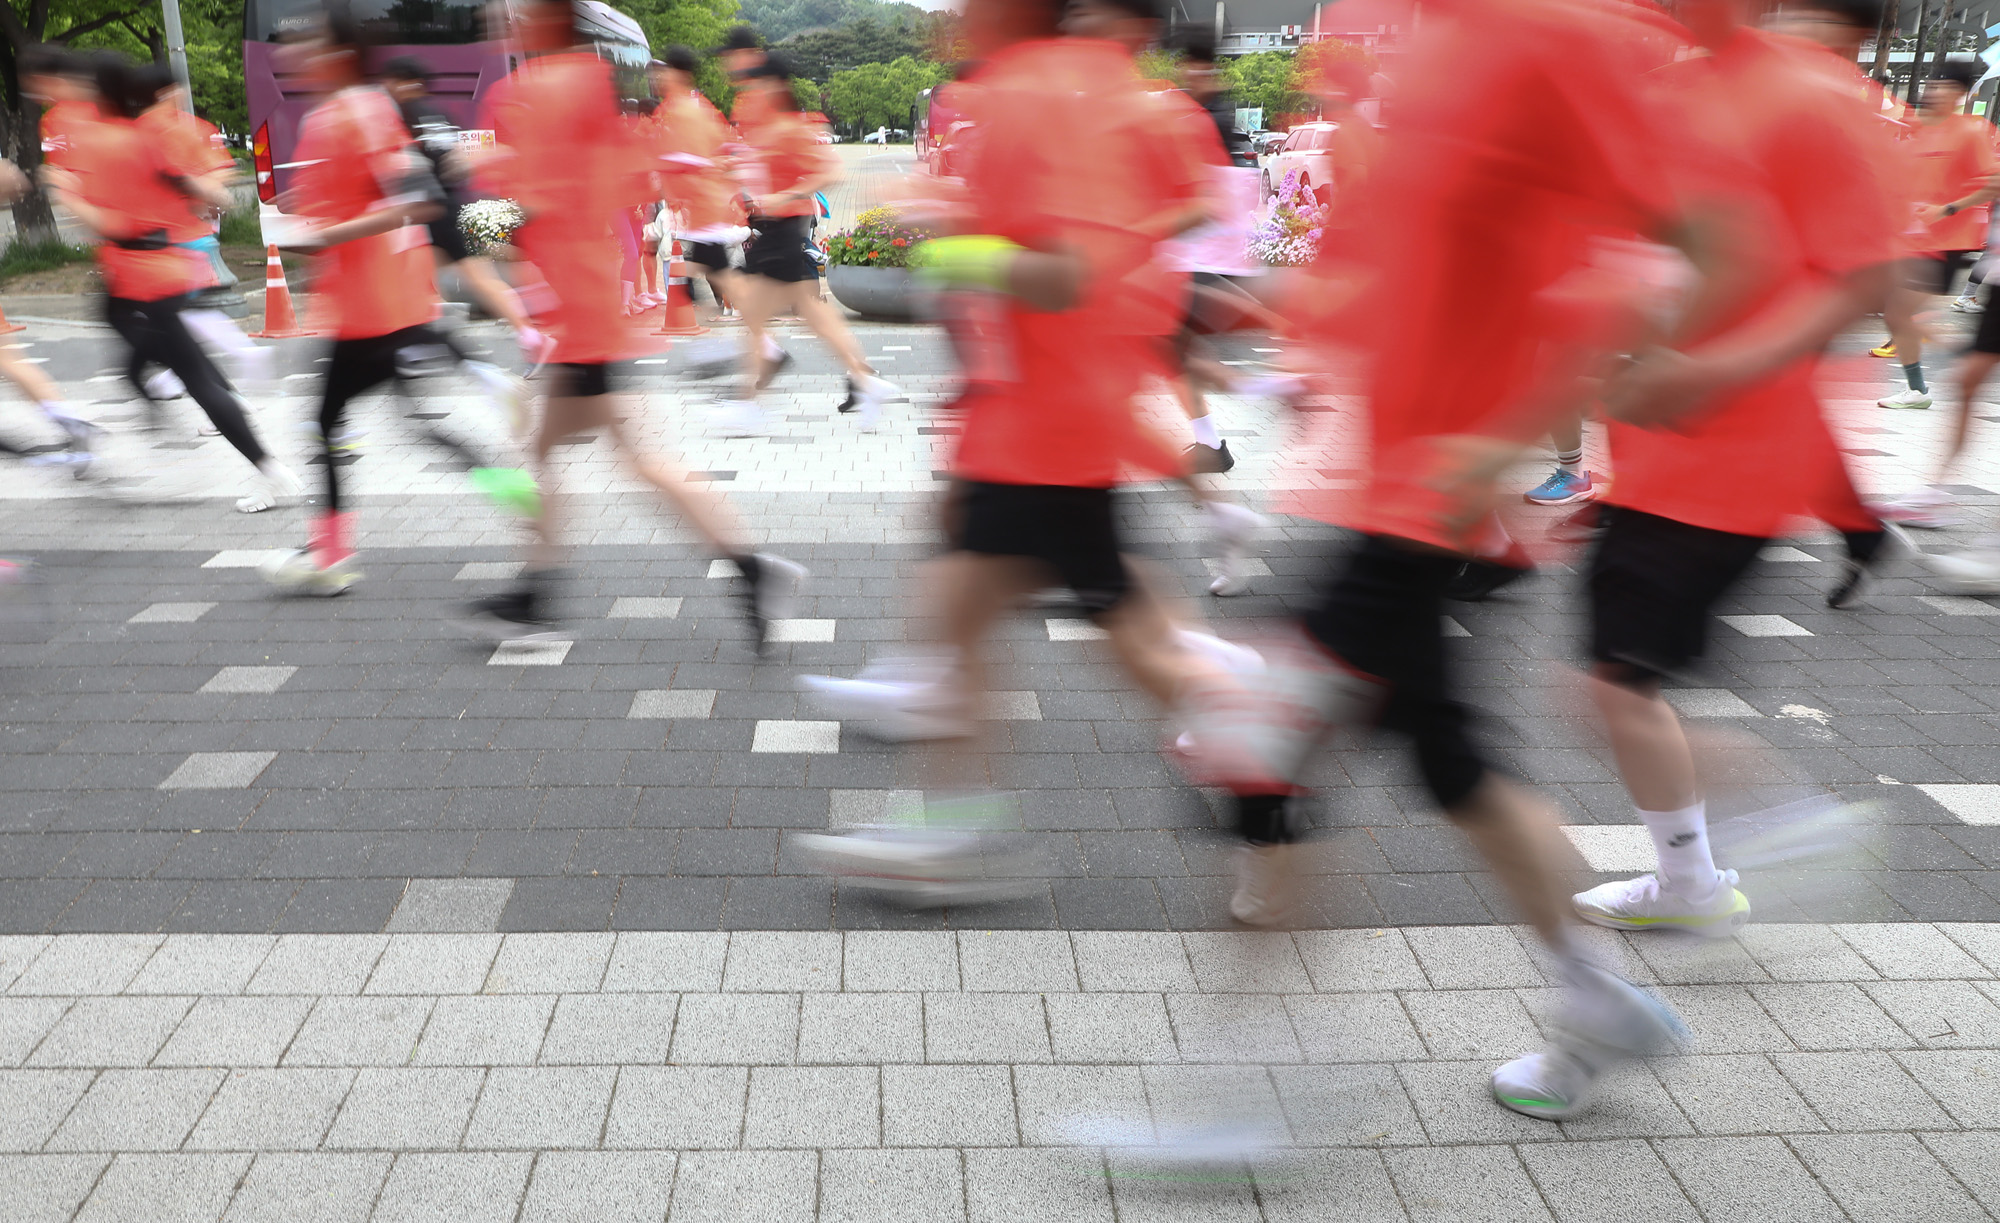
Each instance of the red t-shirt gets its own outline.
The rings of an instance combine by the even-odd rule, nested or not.
[[[1446,500],[1429,485],[1439,463],[1436,440],[1450,435],[1511,433],[1512,415],[1536,389],[1543,344],[1574,327],[1550,292],[1584,264],[1592,234],[1648,231],[1672,207],[1634,69],[1639,32],[1615,12],[1556,0],[1523,0],[1505,6],[1457,5],[1427,24],[1407,60],[1411,67],[1370,193],[1375,240],[1350,244],[1372,262],[1378,276],[1367,297],[1367,332],[1375,357],[1370,383],[1372,481],[1357,503],[1341,494],[1314,495],[1304,508],[1318,518],[1454,550],[1466,544],[1438,524]]]
[[[405,190],[411,165],[407,155],[411,137],[393,100],[380,89],[363,86],[339,91],[311,111],[302,123],[295,157],[301,164],[293,182],[305,215],[330,222],[346,221],[380,211]],[[384,335],[430,321],[437,311],[428,233],[423,227],[406,225],[395,231],[342,243],[313,256],[314,309],[327,311],[337,339],[353,339]]]
[[[1726,201],[1732,298],[1729,306],[1682,342],[1689,349],[1753,316],[1784,295],[1894,258],[1896,215],[1872,114],[1813,53],[1789,41],[1746,28],[1707,57],[1678,64],[1668,83],[1688,119],[1679,132],[1679,176],[1691,201],[1711,189]],[[1790,517],[1810,514],[1825,480],[1822,420],[1813,387],[1818,354],[1795,361],[1749,386],[1733,390],[1662,427],[1609,426],[1615,476],[1608,501],[1700,527],[1746,535],[1774,536]]]
[[[970,340],[963,426],[954,460],[955,472],[968,479],[1016,484],[1110,487],[1119,482],[1127,460],[1142,453],[1130,401],[1154,358],[1129,281],[1152,256],[1153,243],[1133,228],[1161,207],[1141,169],[1157,140],[1158,105],[1141,92],[1127,54],[1113,43],[1081,40],[1054,40],[1017,44],[988,59],[965,97],[980,136],[963,150],[966,193],[973,206],[970,232],[1000,235],[1033,250],[1072,250],[1090,265],[1084,299],[1069,311],[1043,312],[993,294],[951,295],[968,305],[955,333]],[[1052,139],[1050,133],[1091,133],[1089,138]]]
[[[744,130],[744,139],[761,165],[763,171],[757,194],[782,195],[825,173],[835,157],[827,147],[819,144],[815,127],[794,112],[772,112],[761,122]],[[816,211],[816,202],[809,195],[802,199],[783,201],[772,207],[766,215],[777,217],[810,216]]]
[[[686,229],[696,232],[741,223],[741,211],[735,202],[735,189],[727,171],[718,162],[730,134],[725,119],[705,98],[696,93],[688,98],[664,101],[653,116],[652,135],[659,155],[686,154],[712,163],[706,167],[693,167],[667,162],[662,165],[667,200],[684,214]]]
[[[487,94],[479,126],[494,130],[501,155],[482,167],[481,178],[497,193],[517,200],[528,215],[515,240],[549,285],[558,304],[538,320],[557,340],[556,361],[594,365],[624,359],[650,348],[624,316],[618,274],[620,259],[610,226],[614,214],[646,197],[645,176],[653,163],[643,138],[621,115],[608,65],[590,53],[563,53],[533,57]]]
[[[96,103],[66,100],[54,104],[45,110],[40,120],[41,148],[44,161],[63,169],[72,168],[68,159],[82,133],[103,117]]]
[[[1987,179],[1999,169],[1993,145],[1995,127],[1984,118],[1970,115],[1953,115],[1930,123],[1919,118],[1914,124],[1907,151],[1913,171],[1910,196],[1918,205],[1942,205],[1961,198],[1984,186]],[[1989,208],[1980,204],[1942,219],[1912,235],[1912,249],[1929,252],[1982,249],[1985,242]]]
[[[142,113],[135,122],[158,146],[164,158],[177,173],[190,178],[199,177],[233,167],[234,162],[214,127],[168,103],[162,103]],[[169,227],[171,238],[182,243],[210,236],[214,231],[213,223],[199,211],[199,203],[190,199],[186,217]]]
[[[106,239],[137,239],[151,236],[172,241],[172,228],[189,214],[190,199],[173,184],[179,173],[155,138],[134,122],[98,116],[97,121],[71,128],[74,138],[63,152],[63,166],[77,175],[83,200],[110,214],[114,227]],[[97,258],[109,296],[131,301],[156,301],[187,293],[210,282],[206,259],[194,251],[176,245],[157,250],[128,250],[106,240],[97,247]]]

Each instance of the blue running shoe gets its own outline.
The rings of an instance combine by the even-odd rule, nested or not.
[[[1571,472],[1559,467],[1549,478],[1536,488],[1524,494],[1525,500],[1533,504],[1549,506],[1565,505],[1592,499],[1597,494],[1591,475],[1588,471]]]

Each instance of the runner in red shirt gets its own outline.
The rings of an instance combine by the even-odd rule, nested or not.
[[[732,270],[728,251],[749,236],[736,190],[723,161],[725,145],[732,139],[726,119],[695,89],[696,56],[691,49],[676,44],[665,49],[649,75],[660,104],[653,117],[655,143],[663,160],[662,173],[667,201],[681,216],[678,233],[685,261],[701,270],[726,318],[733,312],[729,305],[740,297],[739,274]]]
[[[218,431],[259,472],[256,487],[235,503],[240,512],[259,513],[299,494],[299,481],[265,451],[235,394],[193,338],[181,316],[193,291],[208,282],[207,263],[199,253],[175,242],[171,235],[189,224],[196,206],[227,206],[228,194],[211,182],[187,174],[135,120],[152,102],[151,90],[135,65],[106,53],[97,60],[98,117],[92,122],[71,124],[59,161],[44,172],[57,200],[101,237],[97,255],[107,294],[107,320],[138,356],[166,367],[178,377]]]
[[[784,618],[807,572],[789,559],[753,552],[723,500],[699,493],[675,462],[639,450],[612,382],[615,369],[650,346],[622,312],[611,226],[616,213],[642,197],[654,162],[620,113],[610,69],[594,52],[576,45],[577,13],[570,0],[529,0],[518,12],[517,36],[527,56],[518,70],[488,93],[480,126],[494,130],[500,151],[481,168],[498,193],[517,200],[528,217],[516,236],[517,245],[543,275],[557,302],[547,319],[556,347],[534,455],[545,489],[535,521],[537,537],[519,586],[475,603],[467,613],[474,629],[507,641],[551,636],[559,632],[549,612],[554,570],[563,554],[552,451],[575,435],[602,429],[631,471],[655,489],[724,558],[734,561],[745,581],[746,612],[760,653],[769,621]]]

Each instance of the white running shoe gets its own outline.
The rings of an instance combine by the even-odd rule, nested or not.
[[[1289,843],[1245,847],[1235,855],[1236,887],[1230,902],[1230,912],[1239,921],[1252,926],[1270,928],[1284,923],[1296,907],[1298,896],[1297,846]]]
[[[1875,504],[1870,507],[1884,520],[1899,526],[1926,530],[1951,528],[1965,524],[1964,515],[1959,512],[1954,495],[1939,486],[1925,486],[1885,502]]]
[[[1932,396],[1926,391],[1919,391],[1912,388],[1907,388],[1877,401],[1879,407],[1890,409],[1925,409],[1931,407],[1933,402]]]
[[[1219,572],[1209,586],[1210,593],[1220,597],[1235,595],[1247,589],[1248,585],[1242,571],[1250,548],[1266,524],[1264,518],[1245,507],[1228,502],[1210,501],[1206,505],[1211,530],[1220,545]]]
[[[1004,839],[975,830],[877,826],[837,835],[801,834],[790,841],[815,868],[848,884],[873,889],[912,907],[937,907],[1002,900],[1025,894],[1035,887],[1033,858],[1025,849]]]
[[[273,557],[259,566],[261,577],[284,593],[322,597],[342,595],[362,577],[353,556],[323,566],[317,563],[311,550],[302,549]]]
[[[888,658],[875,661],[853,679],[813,675],[799,676],[796,684],[838,719],[860,723],[865,732],[890,742],[925,741],[967,737],[974,733],[975,724],[962,713],[957,693],[945,682],[950,668],[938,658]]]
[[[526,381],[489,363],[469,360],[464,363],[466,369],[483,388],[512,435],[517,438],[526,438],[532,425],[533,395]]]
[[[302,495],[303,487],[297,477],[283,466],[274,461],[259,470],[253,478],[253,488],[234,504],[239,513],[250,514],[265,512],[280,505],[293,503]]]
[[[1945,588],[1955,594],[1974,598],[2000,595],[2000,540],[1989,537],[1959,551],[1941,553],[1919,552],[1920,560]]]
[[[1696,902],[1660,886],[1656,874],[1646,874],[1634,879],[1607,883],[1575,895],[1572,900],[1578,915],[1591,924],[1621,930],[1678,929],[1713,938],[1729,937],[1749,921],[1750,903],[1735,886],[1738,879],[1736,870],[1717,871],[1717,885],[1710,897]]]
[[[1983,314],[1987,308],[1974,297],[1965,296],[1954,299],[1950,308],[1956,312],[1972,314]]]
[[[728,438],[744,438],[769,436],[773,430],[763,410],[756,402],[747,400],[726,400],[719,402],[710,414],[710,426],[718,435]]]
[[[898,387],[877,376],[869,375],[854,381],[855,406],[861,431],[868,433],[876,432],[880,427],[883,405],[888,402],[905,400],[906,396]]]
[[[151,399],[164,401],[178,398],[186,394],[185,385],[179,377],[170,370],[159,370],[144,379],[145,392]]]
[[[1690,1044],[1687,1028],[1667,1006],[1643,990],[1594,965],[1573,961],[1568,967],[1571,980],[1561,1012],[1550,1022],[1553,1037],[1549,1049],[1508,1062],[1493,1073],[1492,1088],[1497,1102],[1515,1111],[1545,1120],[1561,1120],[1578,1112],[1593,1085],[1618,1063]]]

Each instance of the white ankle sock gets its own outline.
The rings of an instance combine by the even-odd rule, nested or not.
[[[1660,863],[1659,880],[1664,887],[1687,899],[1703,900],[1713,893],[1718,875],[1712,859],[1707,835],[1704,802],[1698,801],[1689,807],[1672,811],[1638,811],[1639,815],[1651,834]]]
[[[1221,440],[1212,416],[1205,415],[1191,418],[1190,424],[1196,443],[1213,448],[1219,448]]]

